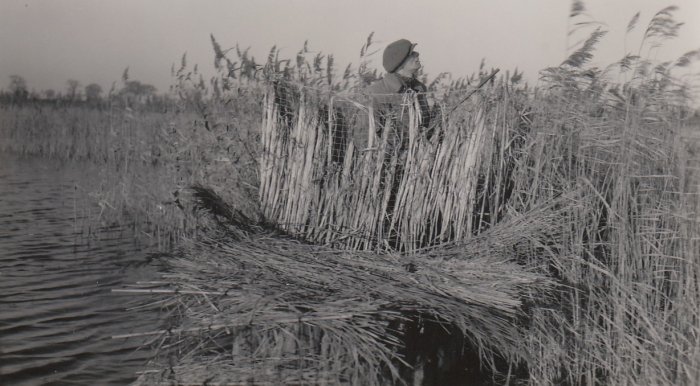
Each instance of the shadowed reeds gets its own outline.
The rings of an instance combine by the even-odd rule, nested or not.
[[[514,365],[528,361],[526,331],[522,328],[528,317],[528,308],[552,298],[555,287],[538,266],[522,264],[524,257],[531,254],[561,236],[554,219],[560,217],[562,209],[544,207],[525,215],[510,219],[467,242],[455,242],[418,252],[409,258],[394,254],[344,251],[300,242],[273,231],[260,230],[230,238],[230,227],[214,226],[210,234],[219,236],[188,242],[176,257],[167,259],[168,268],[163,277],[168,287],[153,285],[128,290],[145,294],[162,292],[180,321],[175,330],[135,333],[128,336],[149,335],[164,348],[174,343],[178,353],[163,348],[163,356],[176,355],[178,366],[144,374],[142,381],[148,383],[175,377],[178,382],[196,382],[205,379],[217,383],[261,382],[383,384],[390,378],[397,382],[402,368],[410,365],[398,354],[408,311],[457,329],[479,350],[489,368],[497,357]],[[158,301],[153,306],[162,307],[164,302]]]

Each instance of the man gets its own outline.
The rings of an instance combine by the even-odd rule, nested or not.
[[[414,50],[416,45],[405,39],[400,39],[388,45],[383,52],[383,66],[386,71],[384,77],[376,81],[368,87],[367,91],[371,96],[374,109],[376,134],[380,137],[384,134],[384,130],[388,129],[386,141],[387,147],[383,156],[387,179],[383,181],[387,196],[385,201],[386,207],[381,227],[387,232],[384,236],[390,247],[396,249],[400,248],[397,230],[392,228],[392,218],[397,209],[398,191],[405,172],[406,151],[409,145],[409,105],[415,101],[414,96],[418,99],[420,110],[420,118],[418,125],[422,134],[430,138],[432,129],[429,131],[431,116],[426,96],[427,87],[416,78],[422,66],[418,52]]]
[[[420,107],[421,116],[420,127],[429,127],[431,117],[428,103],[425,94],[427,87],[416,78],[422,66],[420,62],[419,53],[413,49],[417,45],[405,39],[400,39],[388,45],[383,53],[383,66],[387,72],[383,78],[378,80],[369,86],[368,90],[372,97],[380,127],[384,125],[387,118],[391,117],[398,118],[401,113],[402,104],[406,93],[416,93]]]

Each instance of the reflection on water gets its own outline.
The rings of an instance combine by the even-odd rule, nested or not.
[[[84,187],[90,185],[91,175],[80,165],[56,166],[53,161],[34,159],[20,159],[0,154],[0,384],[125,384],[135,379],[135,372],[142,368],[150,354],[147,350],[137,350],[142,342],[135,340],[113,340],[110,336],[152,329],[160,323],[156,313],[125,311],[143,299],[110,293],[111,289],[154,277],[156,268],[147,262],[147,252],[133,241],[128,232],[123,233],[118,229],[103,229],[98,232],[99,239],[82,237],[78,226],[80,210],[75,207],[86,203],[76,198],[76,186]]]

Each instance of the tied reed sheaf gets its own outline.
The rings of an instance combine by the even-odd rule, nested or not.
[[[486,127],[480,111],[463,119],[439,125],[430,140],[424,133],[416,107],[417,97],[406,98],[405,112],[407,128],[396,128],[404,123],[389,120],[377,131],[371,104],[345,99],[340,95],[325,99],[310,92],[290,90],[294,86],[278,84],[267,91],[264,101],[266,110],[262,124],[260,174],[260,197],[263,214],[286,231],[313,242],[360,250],[391,249],[408,252],[442,241],[466,239],[472,234],[472,209],[475,205],[478,163]],[[292,110],[293,116],[283,116],[279,110]]]
[[[362,49],[360,67],[336,75],[332,56],[311,55],[306,43],[295,59],[280,59],[276,47],[260,65],[244,49],[223,50],[212,37],[218,76],[207,83],[183,61],[175,73],[180,103],[160,120],[147,120],[149,114],[120,107],[106,116],[76,109],[42,111],[37,122],[34,106],[3,107],[1,130],[3,149],[62,158],[82,158],[105,166],[108,191],[121,193],[122,206],[111,195],[99,195],[112,207],[147,213],[148,219],[177,233],[186,229],[182,251],[168,261],[163,283],[130,287],[159,298],[152,306],[172,305],[176,324],[172,329],[135,333],[153,338],[163,354],[143,376],[145,381],[202,382],[208,381],[384,384],[412,380],[401,369],[421,362],[409,359],[402,340],[412,312],[440,321],[479,352],[496,381],[516,380],[537,384],[694,384],[700,377],[700,249],[697,154],[700,146],[681,133],[693,130],[687,86],[672,75],[699,58],[697,49],[669,62],[655,63],[641,53],[676,35],[680,24],[673,20],[674,6],[652,15],[637,51],[604,68],[590,66],[594,48],[606,33],[587,17],[583,3],[575,0],[570,22],[578,30],[597,28],[560,65],[542,70],[538,89],[523,85],[518,72],[497,78],[450,113],[486,72],[461,81],[438,75],[428,94],[440,118],[432,136],[426,135],[408,98],[400,124],[406,124],[408,137],[392,138],[394,126],[372,121],[375,115],[362,89],[378,75],[367,64],[374,47],[370,38]],[[222,195],[205,205],[212,214],[191,210],[185,196],[196,183]],[[128,186],[152,192],[136,200]],[[630,34],[642,18],[636,14],[626,29]],[[125,144],[114,151],[102,138]],[[510,370],[524,368],[526,373],[509,378]],[[66,135],[52,135],[56,121]]]

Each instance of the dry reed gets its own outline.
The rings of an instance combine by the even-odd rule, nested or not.
[[[173,379],[177,382],[199,382],[203,379],[217,383],[270,382],[384,384],[390,380],[399,381],[400,368],[407,365],[398,353],[402,323],[407,323],[406,312],[416,312],[446,325],[454,325],[479,349],[487,366],[494,366],[494,358],[503,358],[513,365],[528,361],[526,331],[521,328],[527,317],[527,308],[552,298],[554,283],[546,277],[539,266],[517,264],[536,251],[545,252],[544,245],[562,237],[556,220],[567,205],[555,205],[539,208],[525,215],[513,217],[467,242],[453,242],[418,252],[411,257],[365,252],[351,252],[300,242],[274,232],[266,231],[232,233],[217,226],[209,233],[215,237],[189,242],[177,257],[169,258],[164,280],[169,286],[153,285],[127,289],[148,294],[164,294],[181,321],[174,329],[139,333],[140,337],[153,334],[161,347],[172,345],[175,350],[163,350],[164,357],[177,356],[177,366],[162,368],[162,362],[152,363],[159,370],[144,373],[140,381],[146,384]],[[159,300],[154,306],[163,307]]]
[[[507,75],[500,78],[441,122],[441,134],[429,140],[417,134],[416,115],[407,109],[408,146],[397,152],[390,125],[382,126],[380,136],[359,94],[366,79],[373,77],[363,62],[358,71],[337,82],[323,65],[323,56],[305,63],[306,46],[299,54],[296,67],[278,59],[274,48],[264,68],[238,50],[240,66],[217,50],[217,61],[227,60],[210,100],[201,86],[186,96],[203,119],[162,140],[173,148],[167,165],[177,171],[171,186],[183,187],[196,182],[215,188],[253,220],[258,214],[252,197],[259,196],[265,216],[290,233],[327,245],[312,246],[234,226],[238,241],[193,244],[186,254],[173,261],[172,290],[235,293],[232,297],[181,294],[166,299],[179,308],[183,330],[201,331],[201,335],[166,336],[164,342],[180,354],[170,373],[197,382],[232,371],[231,378],[297,382],[352,380],[379,381],[380,375],[366,364],[400,362],[392,343],[382,341],[388,311],[380,306],[392,300],[462,327],[476,325],[481,334],[471,339],[515,361],[525,361],[531,384],[692,384],[700,378],[699,225],[697,155],[681,138],[688,113],[683,86],[670,73],[698,54],[692,52],[677,61],[656,65],[638,55],[627,55],[614,67],[622,72],[620,84],[610,81],[604,70],[588,66],[592,48],[603,33],[597,30],[562,65],[542,71],[541,89],[529,89]],[[44,149],[48,155],[77,154],[91,145],[72,140],[41,145],[42,134],[21,138],[22,119],[1,128],[19,147]],[[543,291],[533,278],[558,284],[552,304],[527,309],[527,322],[510,331],[517,299]],[[678,28],[668,7],[652,17],[644,41],[673,35]],[[543,223],[556,229],[530,248],[510,254],[520,232],[537,231]],[[465,93],[464,82],[451,83],[439,107],[448,107]],[[554,217],[540,217],[536,211],[562,195],[568,199]],[[258,325],[208,331],[209,326],[241,325],[241,316],[258,316],[253,310],[264,311]],[[319,319],[310,323],[273,323],[297,318],[306,312],[321,318],[348,315],[352,318]],[[406,251],[416,258],[369,254],[361,249]],[[118,156],[120,170],[134,170],[133,157]],[[330,289],[344,296],[357,314],[349,312]],[[124,136],[127,155],[140,144]],[[418,264],[418,274],[407,273],[401,265]],[[218,337],[231,344],[236,350],[220,350]],[[84,132],[85,127],[63,133],[69,136]],[[494,330],[479,330],[495,319]],[[362,302],[366,293],[375,293],[377,298]],[[232,162],[212,162],[211,154]],[[533,227],[526,216],[543,220]],[[256,131],[264,115],[259,141]],[[287,355],[296,348],[305,355]],[[523,227],[512,221],[524,217]],[[524,337],[513,347],[513,337]],[[93,134],[97,148],[104,148]]]
[[[262,128],[260,156],[260,199],[264,216],[286,231],[313,242],[360,250],[392,249],[405,252],[412,252],[424,246],[447,240],[464,240],[472,234],[472,210],[474,206],[482,142],[488,128],[480,110],[470,114],[458,114],[445,125],[437,125],[437,132],[430,138],[423,134],[414,104],[418,99],[411,99],[404,113],[407,117],[404,122],[388,120],[377,132],[375,128],[371,105],[338,95],[326,106],[323,99],[328,97],[296,88],[289,83],[270,88],[265,96],[265,112]],[[347,127],[348,117],[359,124],[355,127]],[[280,111],[292,111],[293,115],[281,114]],[[375,145],[364,149],[363,144]]]

